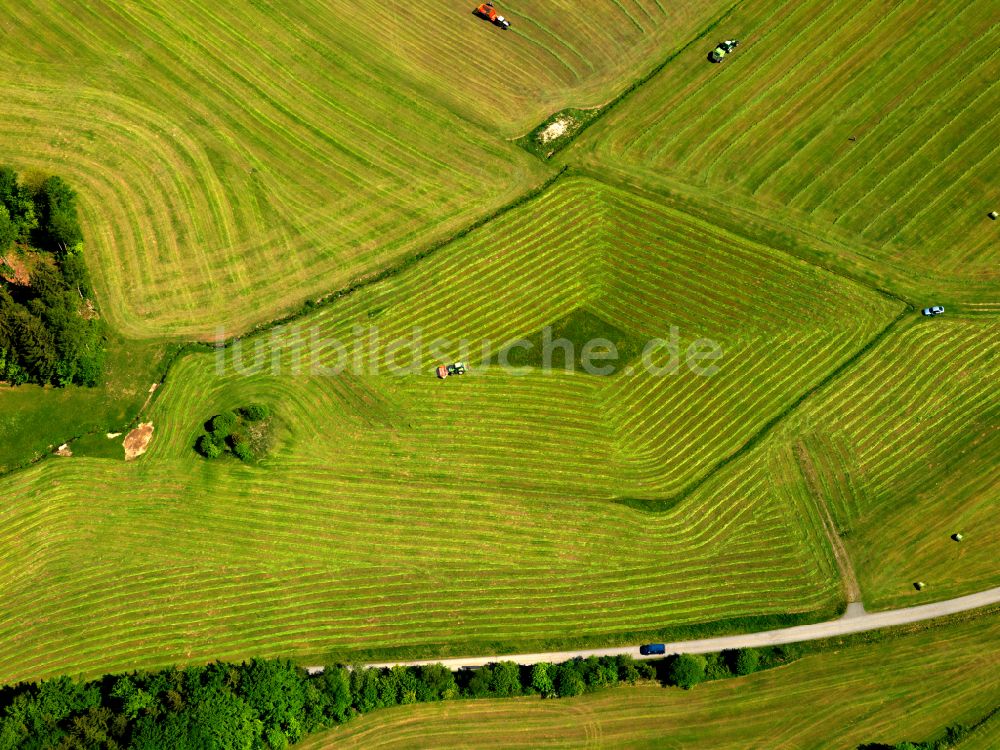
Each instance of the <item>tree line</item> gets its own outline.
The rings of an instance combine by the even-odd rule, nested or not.
[[[358,715],[393,706],[445,700],[529,696],[548,698],[571,697],[617,685],[657,679],[666,684],[690,689],[703,680],[723,679],[775,666],[795,657],[779,648],[730,650],[710,655],[672,655],[656,662],[638,662],[628,655],[580,658],[556,664],[542,663],[524,667],[509,660],[455,673],[438,663],[417,667],[368,668],[334,665],[313,676],[287,660],[254,659],[240,664],[224,663],[115,675],[83,682],[64,677],[0,688],[0,750],[162,750],[282,750],[310,733],[343,723]]]
[[[105,355],[106,327],[95,311],[89,279],[83,258],[82,233],[78,221],[75,192],[59,176],[51,176],[34,186],[22,182],[12,168],[0,165],[0,257],[6,256],[27,268],[27,280],[0,259],[0,380],[16,385],[27,383],[63,385],[75,384],[91,386],[99,383]]]
[[[653,678],[655,669],[628,656],[577,659],[561,664],[539,664],[528,667],[502,662],[456,673],[439,664],[418,667],[368,668],[327,667],[321,674],[311,675],[287,660],[256,659],[240,664],[223,663],[107,676],[97,680],[80,682],[64,677],[0,688],[0,750],[81,750],[170,749],[179,750],[282,750],[310,733],[389,706],[465,698],[509,697],[531,695],[553,698],[576,695],[614,685]]]

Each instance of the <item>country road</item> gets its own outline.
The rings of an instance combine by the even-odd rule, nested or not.
[[[752,633],[676,642],[666,644],[666,653],[710,653],[728,649],[777,645],[826,638],[918,622],[1000,603],[1000,586],[984,591],[953,599],[906,608],[870,613],[865,612],[860,605],[852,604],[842,618],[826,622]],[[440,663],[454,670],[466,667],[478,667],[492,662],[513,661],[523,666],[541,662],[558,663],[578,657],[631,655],[638,659],[650,659],[663,657],[639,655],[639,645],[632,646],[540,653],[474,656],[456,658],[374,663],[366,666],[385,667],[398,665],[411,666]],[[306,667],[311,674],[323,672],[323,667]]]

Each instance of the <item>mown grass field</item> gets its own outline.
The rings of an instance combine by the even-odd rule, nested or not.
[[[497,652],[652,639],[704,625],[739,630],[834,615],[844,596],[822,512],[826,506],[845,541],[870,610],[946,598],[997,584],[997,296],[995,229],[980,201],[995,170],[996,27],[985,3],[740,3],[707,38],[688,44],[730,6],[699,0],[676,7],[654,0],[591,3],[583,14],[566,2],[504,4],[516,26],[506,34],[472,17],[464,1],[402,12],[379,3],[102,3],[68,7],[44,1],[11,9],[3,25],[0,145],[21,170],[58,170],[81,192],[89,261],[104,313],[122,336],[149,337],[147,346],[235,334],[388,267],[399,271],[228,349],[180,357],[144,418],[156,424],[149,453],[127,465],[86,444],[74,458],[44,461],[0,479],[0,681],[282,654],[312,663],[374,655]],[[634,357],[614,377],[496,367],[497,352],[514,338],[537,341],[550,323],[574,337],[601,333],[629,345],[678,334],[678,372],[656,378]],[[663,70],[592,125],[556,161],[574,166],[532,200],[517,202],[557,171],[510,141],[563,107],[600,104],[680,48]],[[258,466],[200,459],[191,449],[207,417],[255,401],[272,407],[275,448]],[[97,421],[84,397],[48,393],[25,418],[29,391],[0,395],[11,456]],[[134,415],[148,363],[139,356],[94,400],[96,413]],[[687,346],[702,338],[719,344],[718,373],[702,378],[685,365]],[[401,337],[422,339],[412,373],[386,372],[411,354],[387,346]],[[744,41],[721,67],[704,60],[719,35]],[[471,374],[438,382],[432,368],[464,358]],[[338,349],[377,337],[361,369]],[[720,689],[725,706],[743,712],[738,681]],[[762,707],[779,713],[789,689],[776,683]],[[913,306],[945,302],[947,316],[924,321]],[[474,232],[463,230],[511,204]],[[870,683],[832,681],[831,691]]]
[[[5,678],[263,652],[315,658],[381,648],[438,650],[557,642],[567,632],[593,639],[748,616],[831,614],[841,596],[826,541],[809,505],[788,502],[766,468],[752,463],[711,480],[668,514],[649,517],[613,501],[666,495],[701,481],[724,459],[891,321],[900,306],[850,282],[589,180],[568,178],[546,195],[430,257],[416,268],[321,309],[274,343],[270,333],[241,343],[240,367],[278,360],[279,371],[247,374],[234,371],[232,349],[220,376],[217,353],[184,356],[171,371],[148,416],[157,427],[149,453],[134,464],[84,458],[49,462],[3,479],[4,581],[2,673]],[[700,336],[716,337],[731,365],[709,378],[682,370],[662,377],[532,371],[521,375],[471,360],[473,373],[443,382],[433,377],[434,360],[424,353],[416,373],[315,375],[311,364],[335,365],[334,339],[351,343],[355,326],[377,325],[382,346],[372,359],[387,364],[386,344],[418,327],[425,341],[448,338],[447,358],[460,357],[459,339],[490,352],[580,308],[644,339],[661,333],[668,320],[680,324],[683,345]],[[202,460],[191,449],[205,418],[251,401],[265,401],[277,415],[277,447],[260,467]],[[757,286],[761,296],[732,307],[736,294],[698,282],[700,262],[725,268],[726,284]],[[867,315],[831,327],[816,300],[853,300]],[[625,222],[644,227],[645,236],[611,233]],[[31,569],[19,563],[33,549]]]
[[[809,655],[785,667],[736,679],[703,684],[690,691],[651,685],[615,688],[573,699],[543,700],[536,698],[467,701],[399,707],[374,713],[301,743],[304,750],[338,750],[342,748],[572,748],[781,748],[810,750],[852,748],[871,742],[921,741],[938,738],[949,724],[974,724],[996,707],[999,685],[996,667],[1000,622],[995,615],[982,620],[949,625],[888,640]],[[961,750],[992,746],[997,736],[994,721],[958,746]]]
[[[828,505],[858,570],[865,604],[873,609],[917,604],[929,591],[917,592],[911,584],[921,580],[934,588],[934,598],[947,598],[968,590],[971,583],[981,590],[1000,584],[995,555],[1000,541],[1000,521],[997,517],[1000,400],[996,387],[1000,371],[1000,326],[996,321],[951,319],[930,321],[914,320],[883,342],[833,388],[821,394],[783,427],[788,440],[807,454],[799,469],[812,474],[812,486]],[[965,536],[960,544],[949,537],[957,531]]]
[[[909,290],[969,303],[996,302],[998,279],[995,252],[998,226],[986,217],[996,200],[992,176],[1000,167],[996,135],[1000,33],[993,4],[987,0],[968,2],[780,2],[754,0],[740,4],[703,44],[693,46],[583,137],[588,156],[601,166],[661,175],[693,193],[797,224],[802,230],[838,240],[872,264],[895,270]],[[705,60],[717,38],[739,38],[743,44],[719,66]]]
[[[0,133],[3,150],[21,171],[58,171],[80,191],[88,256],[106,314],[120,332],[133,337],[213,338],[223,325],[229,335],[277,316],[465,226],[544,180],[542,164],[506,139],[563,105],[597,105],[708,19],[723,3],[700,0],[677,12],[657,2],[597,3],[585,13],[569,12],[572,2],[524,3],[516,29],[505,34],[472,16],[466,1],[403,9],[372,0],[365,2],[206,5],[197,1],[76,4],[45,2],[17,6],[6,13],[0,89],[6,107]]]

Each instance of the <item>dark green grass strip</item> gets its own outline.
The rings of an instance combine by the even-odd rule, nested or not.
[[[738,0],[718,17],[698,32],[689,41],[628,86],[610,101],[601,107],[586,110],[568,109],[555,113],[527,134],[516,139],[515,143],[544,161],[549,160],[572,143],[587,129],[641,87],[650,81],[679,56],[694,45],[700,42],[737,10],[744,0]],[[538,143],[537,135],[559,116],[565,114],[570,115],[579,122],[579,126],[565,136],[554,140],[544,146]]]
[[[798,396],[793,402],[767,422],[738,449],[721,459],[705,473],[676,494],[660,499],[615,498],[614,502],[648,513],[663,513],[686,499],[727,466],[749,452],[757,445],[779,424],[793,413],[808,399],[817,392],[834,381],[856,363],[882,341],[904,318],[912,313],[914,308],[908,304],[896,317],[852,355],[831,371],[818,382]]]

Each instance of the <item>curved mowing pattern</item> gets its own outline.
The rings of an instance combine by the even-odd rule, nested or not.
[[[450,702],[393,708],[352,720],[348,725],[303,740],[302,750],[345,750],[349,748],[528,748],[612,748],[707,747],[736,750],[752,747],[838,749],[873,742],[921,741],[941,736],[946,725],[976,723],[995,708],[995,693],[1000,686],[992,660],[982,656],[995,652],[1000,620],[996,616],[870,644],[811,655],[780,669],[757,673],[748,677],[703,684],[691,693],[652,685],[611,689],[573,699],[543,700],[536,698]]]
[[[838,581],[817,524],[802,522],[802,492],[784,484],[781,454],[772,468],[745,461],[717,474],[671,512],[650,517],[609,501],[683,486],[735,448],[892,318],[896,306],[844,280],[594,182],[574,178],[435,254],[414,269],[349,296],[289,328],[241,343],[238,372],[230,349],[220,375],[215,354],[188,355],[176,365],[149,415],[157,429],[148,453],[132,465],[84,458],[45,463],[0,480],[0,585],[0,679],[258,654],[292,654],[315,660],[375,646],[430,649],[446,644],[549,643],[569,632],[590,639],[734,617],[824,610],[838,600]],[[386,364],[388,342],[419,329],[426,343],[444,337],[442,359],[463,356],[458,340],[487,352],[582,307],[640,335],[656,335],[676,319],[687,339],[704,334],[718,338],[728,358],[715,378],[593,375],[535,370],[519,376],[469,357],[472,373],[442,382],[433,377],[434,355],[423,354],[416,373],[314,374],[310,363],[335,364],[338,339],[349,343],[355,326],[379,326],[374,361]],[[265,401],[276,414],[275,448],[262,467],[203,461],[190,448],[209,415],[249,401]],[[725,280],[710,286],[693,271],[702,261],[723,264]],[[821,311],[838,303],[857,307],[858,316],[828,321]],[[248,373],[258,359],[281,370]]]
[[[1000,33],[994,5],[987,0],[936,2],[794,2],[776,3],[757,0],[741,5],[719,32],[743,40],[738,50],[720,66],[707,63],[705,55],[712,42],[688,50],[611,116],[604,127],[585,136],[605,162],[655,170],[716,193],[732,188],[731,202],[745,201],[770,215],[779,205],[801,221],[859,236],[877,257],[923,275],[997,281],[994,230],[986,218],[992,176],[1000,167],[1000,151],[996,140],[1000,70]]]
[[[165,3],[152,0],[140,3],[29,3],[6,9],[0,94],[4,102],[0,144],[19,169],[62,173],[80,193],[90,264],[107,316],[128,336],[212,337],[221,323],[234,332],[282,313],[467,225],[542,181],[543,166],[495,133],[531,124],[566,104],[599,104],[721,4],[704,0],[679,13],[648,0],[591,4],[586,13],[569,12],[572,2],[525,4],[517,31],[505,35],[471,16],[467,3],[431,3],[407,9],[378,1],[208,4],[193,0]]]
[[[995,385],[1000,377],[1000,326],[994,321],[949,319],[916,322],[881,343],[831,389],[808,404],[797,418],[786,424],[786,433],[803,436],[823,493],[858,570],[866,607],[906,606],[928,596],[913,589],[913,581],[927,581],[935,598],[946,598],[958,592],[994,586],[1000,581],[995,558],[1000,532],[996,511],[1000,475],[995,458],[1000,444],[1000,402]],[[949,539],[957,531],[966,537],[960,544]]]

